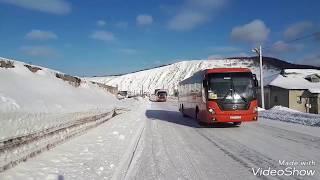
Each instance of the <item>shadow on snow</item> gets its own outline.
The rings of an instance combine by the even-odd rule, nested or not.
[[[154,120],[159,120],[168,122],[180,125],[196,128],[234,128],[239,126],[234,126],[233,124],[229,123],[216,123],[209,125],[199,125],[197,121],[189,117],[183,117],[181,113],[177,111],[156,110],[155,110],[147,110],[146,113],[147,118]]]

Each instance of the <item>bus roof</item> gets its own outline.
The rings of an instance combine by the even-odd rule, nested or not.
[[[251,72],[251,70],[247,68],[214,68],[210,69],[202,70],[198,71],[188,78],[185,79],[180,82],[179,85],[183,84],[187,84],[196,82],[201,83],[206,74],[221,73],[228,73],[245,72]]]
[[[212,69],[208,69],[204,70],[206,71],[206,74],[215,73],[219,73],[234,72],[251,72],[251,70],[247,68],[214,68]]]

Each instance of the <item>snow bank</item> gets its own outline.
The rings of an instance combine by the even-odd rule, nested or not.
[[[320,115],[314,114],[304,113],[294,110],[284,107],[280,106],[276,106],[272,108],[272,109],[259,112],[259,117],[261,117],[267,119],[275,120],[293,123],[301,124],[309,126],[313,126],[320,127]]]
[[[296,110],[281,106],[275,106],[271,108],[271,110],[280,111],[286,111],[296,113],[301,113],[301,112]]]
[[[81,80],[81,83],[76,87],[63,80],[56,77],[56,73],[64,74],[63,73],[39,66],[40,70],[33,72],[27,68],[25,63],[8,59],[0,58],[0,61],[12,61],[15,68],[0,68],[0,122],[1,126],[0,135],[0,140],[15,136],[23,135],[58,125],[62,123],[70,122],[80,118],[91,116],[104,112],[110,111],[120,104],[116,97],[97,85],[85,80]]]
[[[33,133],[36,133],[46,129],[61,126],[59,125],[71,123],[82,118],[89,117],[103,113],[96,110],[88,111],[83,112],[61,113],[30,113],[20,112],[4,113],[0,113],[1,117],[0,118],[1,127],[0,134],[0,141],[1,141],[16,137],[23,136]]]
[[[117,103],[117,99],[111,94],[88,81],[82,81],[79,87],[75,87],[60,79],[56,78],[55,73],[58,72],[45,68],[34,73],[24,66],[23,62],[14,61],[15,68],[0,68],[0,113],[15,112],[36,112],[43,113],[66,112],[76,112],[90,109],[105,108],[110,107],[110,104],[114,104]]]

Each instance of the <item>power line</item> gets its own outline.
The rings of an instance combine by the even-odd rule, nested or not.
[[[286,41],[282,41],[287,44],[288,44],[299,41],[308,39],[313,38],[315,38],[320,37],[320,31],[315,31],[317,32],[314,32],[310,34],[305,35],[291,40]],[[266,51],[267,51],[271,49],[275,46],[275,44],[271,44],[273,45],[266,46],[263,48],[265,52]]]

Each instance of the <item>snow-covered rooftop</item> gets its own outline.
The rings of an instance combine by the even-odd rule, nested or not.
[[[309,90],[312,93],[320,93],[320,82],[312,82],[304,78],[313,74],[320,75],[320,70],[312,69],[286,69],[280,74],[271,76],[266,78],[265,83],[265,85],[269,85],[278,87],[286,89],[305,90]]]
[[[320,94],[320,88],[309,88],[309,90],[308,88],[309,92],[313,93],[314,94]]]

